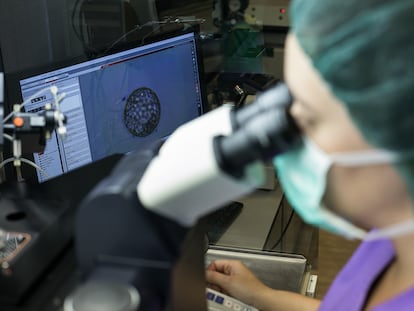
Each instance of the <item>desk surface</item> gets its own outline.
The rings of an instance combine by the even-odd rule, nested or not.
[[[275,181],[275,186],[273,190],[257,190],[253,193],[247,196],[242,198],[238,201],[244,204],[243,208],[240,214],[216,243],[216,245],[238,248],[245,248],[249,249],[262,250],[264,247],[275,217],[280,206],[283,196],[282,190],[277,181]]]
[[[214,245],[221,247],[227,247],[244,249],[273,251],[296,255],[301,255],[305,257],[312,266],[317,264],[318,244],[318,229],[305,223],[292,209],[284,197],[282,189],[277,180],[274,180],[274,190],[258,190],[251,194],[238,200],[244,204],[241,212],[220,238]]]

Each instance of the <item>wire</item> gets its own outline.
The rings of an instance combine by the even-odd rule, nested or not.
[[[165,20],[163,21],[150,21],[141,25],[135,25],[134,28],[124,34],[116,40],[105,50],[103,54],[105,55],[115,46],[121,41],[129,35],[136,31],[140,30],[147,26],[157,25],[157,29],[153,29],[143,36],[142,40],[141,41],[141,45],[146,41],[144,40],[162,27],[160,26],[170,22],[169,20]]]
[[[75,17],[77,9],[80,4],[81,0],[76,0],[76,2],[74,4],[71,16],[72,26],[72,28],[77,38],[83,43],[82,40],[80,33],[76,28],[75,25]]]
[[[39,96],[47,91],[51,91],[51,88],[53,87],[48,87],[40,90],[28,98],[24,101],[23,102],[23,103],[19,105],[19,110],[21,110],[25,105],[29,104],[31,100]],[[3,120],[3,124],[7,122],[15,113],[15,111],[13,111],[7,115]]]
[[[106,54],[115,46],[121,41],[129,35],[134,32],[141,29],[146,25],[144,24],[143,26],[139,25],[137,25],[132,29],[124,34],[116,40],[105,50],[103,54],[105,55]]]
[[[46,177],[50,177],[44,169],[43,169],[32,161],[25,158],[20,158],[12,157],[5,160],[0,163],[0,169],[1,169],[7,164],[16,160],[20,160],[20,161],[29,165],[35,168],[36,169]]]
[[[32,161],[25,158],[20,158],[20,162],[21,160],[22,162],[27,164],[35,168],[36,169],[46,177],[50,177],[50,175],[42,168],[36,164]]]
[[[82,27],[82,14],[81,9],[83,2],[83,0],[77,0],[74,4],[72,12],[71,17],[72,28],[76,37],[80,41],[85,52],[88,56],[91,53],[95,53],[99,52],[97,50],[92,48],[87,44],[85,39],[84,36],[84,31]],[[79,11],[78,16],[79,25],[79,29],[76,28],[75,24],[76,12]]]
[[[58,88],[52,84],[52,86],[39,90],[28,98],[21,104],[17,106],[19,108],[14,108],[12,112],[10,113],[2,120],[3,126],[6,129],[14,129],[13,124],[6,124],[6,122],[12,118],[17,112],[20,112],[23,107],[30,103],[35,98],[49,91],[52,94],[54,103],[56,110],[59,114],[58,127],[58,133],[62,135],[66,133],[66,129],[63,124],[63,118],[60,112],[60,101],[65,97],[65,93],[61,94],[58,94]],[[13,162],[16,169],[17,176],[21,178],[20,167],[20,163],[16,163],[19,161],[29,165],[33,167],[46,177],[50,177],[49,176],[46,171],[32,161],[25,158],[20,158],[21,152],[21,142],[14,137],[5,133],[3,135],[4,139],[10,140],[13,144],[13,157],[6,159],[0,163],[0,170],[9,163]],[[48,103],[47,105],[53,106]]]
[[[0,169],[2,168],[7,164],[14,161],[15,160],[14,156],[13,158],[9,158],[5,160],[0,163]]]
[[[5,133],[3,133],[3,137],[12,142],[13,141],[13,137],[12,136]]]
[[[164,20],[160,21],[149,21],[141,25],[137,25],[132,29],[124,34],[116,40],[105,50],[103,54],[105,55],[115,46],[121,41],[129,35],[134,32],[142,29],[147,26],[156,26],[156,28],[152,30],[145,34],[141,40],[141,45],[143,45],[146,39],[150,36],[156,31],[160,29],[162,25],[169,24],[183,24],[200,23],[204,23],[206,19],[198,18],[189,18],[177,17],[167,16]]]
[[[279,238],[270,249],[273,250],[275,250],[277,246],[281,243],[290,225],[294,215],[294,210],[292,209],[287,222],[281,233],[281,234]],[[282,204],[281,208],[284,208],[283,203]]]
[[[145,40],[157,31],[161,29],[161,26],[164,25],[160,23],[158,24],[157,24],[155,29],[153,29],[145,35],[143,37],[141,41],[141,45],[143,45],[145,42]]]

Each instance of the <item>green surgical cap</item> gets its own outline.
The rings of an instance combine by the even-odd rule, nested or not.
[[[327,0],[293,0],[291,7],[292,30],[301,46],[334,94],[344,103],[352,119],[368,142],[380,148],[390,150],[411,159],[396,165],[407,182],[410,192],[414,196],[414,0]]]

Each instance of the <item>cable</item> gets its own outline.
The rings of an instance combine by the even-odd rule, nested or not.
[[[124,34],[116,40],[105,50],[103,54],[105,55],[115,46],[121,41],[129,35],[136,31],[140,30],[147,26],[156,26],[156,28],[150,31],[142,37],[141,41],[141,45],[143,45],[146,39],[150,36],[156,31],[160,29],[162,25],[171,24],[183,24],[200,23],[200,24],[205,22],[205,19],[199,18],[191,18],[177,17],[167,16],[164,20],[160,21],[150,21],[145,23],[141,25],[137,25],[132,29]]]
[[[274,251],[276,248],[282,241],[290,225],[294,215],[294,210],[292,209],[287,222],[281,233],[280,237],[279,238],[270,249]],[[285,208],[284,207],[283,203],[281,203],[281,208]],[[282,202],[283,202],[284,196],[282,199]],[[277,215],[276,216],[277,218]]]
[[[81,0],[76,0],[73,7],[71,16],[72,28],[77,38],[81,41],[82,41],[81,35],[80,34],[78,30],[75,26],[75,17],[77,9],[80,4]]]
[[[84,37],[82,26],[82,20],[81,22],[82,16],[81,7],[83,3],[83,0],[77,0],[74,4],[71,16],[72,30],[73,28],[74,33],[77,38],[81,43],[84,50],[88,57],[90,53],[95,53],[99,52],[95,49],[93,49],[89,46],[88,46]],[[75,28],[75,24],[76,12],[79,11],[78,17],[79,23],[79,29]]]
[[[12,157],[5,160],[0,163],[0,169],[1,169],[7,164],[13,162],[13,161],[18,160],[29,165],[33,167],[41,173],[45,175],[45,177],[50,177],[44,169],[43,169],[32,161],[25,158],[20,158]]]
[[[129,31],[124,34],[116,40],[105,50],[103,54],[105,55],[115,46],[121,41],[129,35],[136,31],[140,30],[145,27],[148,26],[152,25],[157,24],[158,28],[157,29],[161,28],[160,27],[159,24],[161,24],[161,22],[151,21],[141,25],[135,25],[135,27]],[[148,35],[146,35],[142,40],[141,44],[143,43],[145,39]],[[152,34],[154,30],[153,30],[149,32],[149,36],[150,35]]]
[[[42,89],[36,92],[19,105],[15,105],[13,111],[8,114],[2,121],[2,128],[13,131],[14,135],[3,134],[4,138],[11,141],[13,145],[13,156],[4,160],[0,164],[0,170],[9,163],[13,163],[16,170],[17,177],[19,181],[23,179],[21,175],[21,164],[22,162],[34,168],[46,177],[49,177],[46,171],[31,160],[21,157],[22,152],[21,141],[16,135],[22,132],[38,131],[39,127],[43,129],[42,133],[46,136],[52,129],[57,129],[57,133],[63,137],[66,134],[65,119],[64,115],[60,111],[60,102],[65,97],[65,93],[61,94],[58,94],[58,88],[54,85]],[[35,114],[27,113],[21,118],[26,118],[32,120],[28,124],[28,128],[19,129],[19,126],[6,123],[15,115],[21,116],[20,112],[23,107],[31,103],[33,99],[48,92],[51,92],[53,99],[53,103],[46,103],[45,106],[46,113],[42,116]],[[44,123],[38,121],[32,123],[33,116],[36,116],[44,121]],[[52,107],[57,110],[48,112],[53,108]],[[27,121],[22,121],[23,125]]]
[[[19,107],[19,111],[26,105],[30,103],[31,100],[39,96],[45,92],[48,91],[52,92],[50,91],[53,86],[51,87],[43,88],[28,98],[21,104],[17,107]],[[3,120],[3,124],[5,124],[15,113],[15,111],[13,111],[7,115]]]
[[[3,137],[12,142],[13,141],[13,137],[12,136],[5,133],[3,133]]]

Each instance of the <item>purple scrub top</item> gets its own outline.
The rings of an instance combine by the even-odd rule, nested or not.
[[[324,298],[320,307],[319,311],[359,311],[363,310],[367,296],[372,285],[381,274],[392,261],[395,255],[394,248],[390,240],[379,240],[371,242],[363,242],[336,278]],[[373,308],[372,311],[414,311],[414,287],[397,296]]]

